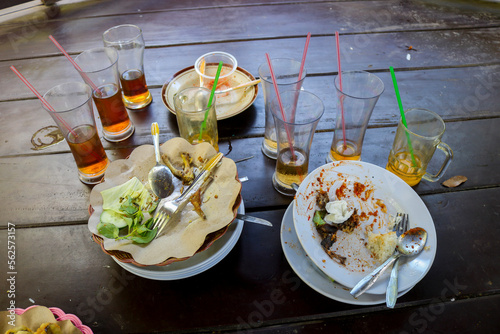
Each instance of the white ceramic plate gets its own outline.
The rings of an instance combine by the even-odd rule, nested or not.
[[[217,240],[206,250],[196,254],[187,260],[173,263],[165,266],[154,266],[140,267],[130,263],[124,263],[119,261],[112,257],[120,266],[131,273],[141,277],[156,280],[177,280],[193,276],[203,272],[211,268],[221,261],[233,248],[241,235],[244,223],[240,219],[235,219],[226,232],[221,238]],[[243,200],[238,209],[238,213],[244,214],[245,210]]]
[[[348,292],[351,290],[335,282],[321,271],[308,257],[299,242],[295,229],[293,221],[293,201],[288,207],[283,217],[280,234],[281,238],[281,244],[286,258],[292,268],[299,277],[310,287],[321,294],[329,298],[345,303],[357,305],[372,305],[385,303],[385,295],[381,295],[365,293],[356,299]],[[411,289],[407,289],[398,293],[398,298],[406,293]]]
[[[217,120],[222,120],[236,115],[242,112],[252,105],[258,94],[258,84],[247,88],[243,88],[226,93],[216,94],[216,106]],[[199,87],[199,77],[193,66],[183,69],[178,72],[167,82],[163,85],[161,94],[163,102],[170,112],[175,113],[174,101],[173,99],[175,94],[184,89],[190,87]],[[239,67],[235,71],[231,76],[228,83],[229,87],[233,87],[251,81],[255,80],[255,77],[247,71]]]
[[[307,254],[320,270],[339,283],[349,288],[353,287],[374,268],[370,268],[364,272],[356,270],[351,270],[331,259],[322,248],[320,244],[321,238],[312,221],[315,209],[316,192],[320,187],[318,179],[322,180],[321,187],[330,186],[330,199],[335,198],[335,190],[344,182],[351,184],[357,182],[371,185],[375,189],[372,196],[382,200],[386,204],[388,213],[394,215],[398,212],[409,213],[410,227],[423,227],[428,233],[428,238],[425,250],[417,256],[400,260],[399,291],[407,290],[419,282],[426,274],[433,263],[437,247],[437,236],[432,218],[425,205],[415,191],[397,176],[375,165],[363,162],[342,161],[324,165],[311,172],[301,184],[294,201],[293,217],[295,229],[301,244]],[[367,292],[373,294],[384,294],[387,286],[390,270],[387,270]]]

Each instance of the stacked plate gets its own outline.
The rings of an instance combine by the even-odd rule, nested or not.
[[[281,241],[286,258],[298,276],[312,288],[330,298],[347,303],[365,305],[385,303],[385,293],[390,273],[390,269],[364,294],[356,299],[349,294],[350,290],[364,277],[372,270],[359,271],[354,270],[331,259],[320,244],[322,238],[317,231],[312,220],[314,214],[317,189],[324,188],[331,194],[335,194],[336,188],[343,184],[349,188],[356,182],[367,185],[373,190],[369,197],[382,200],[387,209],[387,213],[395,216],[397,212],[409,213],[410,227],[421,227],[428,231],[428,240],[425,250],[417,256],[405,259],[400,262],[399,283],[399,295],[405,294],[424,277],[432,265],[437,250],[437,236],[432,218],[425,205],[413,189],[396,176],[382,168],[368,163],[344,161],[324,165],[311,172],[301,184],[294,201],[287,210],[283,218],[281,232]]]
[[[114,261],[118,263],[123,268],[131,273],[141,277],[156,280],[177,280],[193,276],[203,272],[211,268],[221,261],[233,248],[241,235],[244,223],[240,219],[235,219],[231,224],[225,234],[206,250],[196,254],[189,259],[164,266],[152,266],[140,267],[130,263],[119,262],[115,257],[112,257]],[[245,212],[243,200],[238,209],[238,213],[243,214]]]

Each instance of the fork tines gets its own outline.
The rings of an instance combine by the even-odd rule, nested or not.
[[[398,237],[409,229],[409,219],[408,214],[404,213],[399,213],[396,215],[402,219],[400,220],[395,228],[396,233]]]

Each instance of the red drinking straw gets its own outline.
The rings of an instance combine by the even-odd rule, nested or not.
[[[296,91],[300,90],[300,84],[305,64],[306,57],[311,35],[310,31],[307,35],[306,41],[304,49],[301,63],[299,71],[298,81],[296,87]],[[298,92],[295,97],[295,101],[294,102],[292,115],[295,116],[295,110],[298,99]]]
[[[283,120],[285,123],[285,127],[292,157],[293,158],[295,158],[295,155],[291,138],[288,127],[287,122],[282,103],[274,72],[270,58],[268,53],[265,54],[269,68],[270,72],[270,73],[275,91]]]
[[[299,82],[301,79],[302,75],[305,64],[306,57],[311,35],[310,31],[307,35],[306,41],[303,53],[300,70],[299,71]]]
[[[335,35],[336,39],[337,57],[338,70],[339,82],[340,90],[343,94],[342,81],[342,74],[340,56],[339,34],[336,30]],[[340,101],[341,111],[342,129],[343,133],[344,151],[347,147],[346,142],[345,123],[344,116],[343,99],[343,95],[342,96],[341,94]]]
[[[14,66],[10,66],[10,68],[26,85],[39,99],[44,106],[49,110],[52,111],[57,118],[67,129],[70,132],[76,137],[78,137],[78,136],[65,121],[61,118],[59,116],[55,110],[43,97],[29,82]]]
[[[49,35],[49,38],[55,45],[66,57],[81,74],[85,82],[91,86],[94,91],[98,89],[96,86],[84,72],[80,67],[69,55],[64,49],[56,40],[52,35]]]
[[[49,110],[52,111],[55,116],[72,135],[78,138],[78,134],[61,118],[55,110],[43,97],[29,82],[14,66],[10,66],[10,68],[26,85],[39,99],[44,106]],[[90,152],[97,160],[101,158],[93,151],[88,148],[86,143],[82,147],[86,152]]]

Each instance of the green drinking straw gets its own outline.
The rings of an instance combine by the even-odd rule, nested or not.
[[[392,66],[391,65],[390,70],[392,79],[398,104],[399,106],[402,122],[406,129],[408,129],[408,128],[403,107],[400,95],[396,78],[394,70]],[[408,131],[405,131],[410,152],[412,160],[413,166],[416,167],[417,165],[414,155],[413,149]]]
[[[202,139],[202,134],[204,129],[206,129],[206,124],[208,116],[209,111],[211,107],[216,88],[220,74],[223,64],[222,60],[221,62],[220,60],[218,67],[215,78],[213,84],[212,90],[209,99],[206,112],[205,113],[204,120],[202,124],[200,129],[199,140],[200,142]]]

